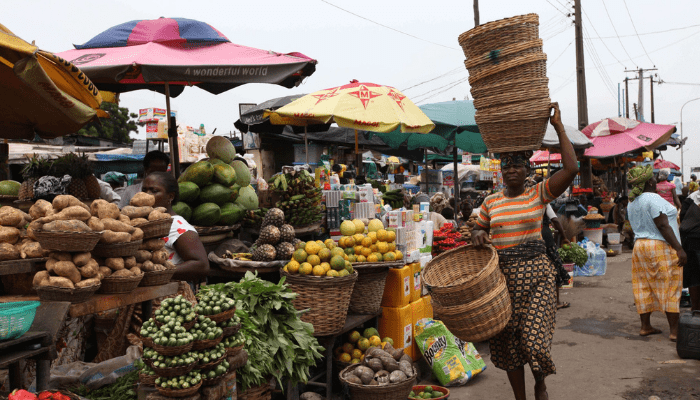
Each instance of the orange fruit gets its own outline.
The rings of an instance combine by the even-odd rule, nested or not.
[[[352,358],[355,359],[359,359],[363,354],[363,352],[362,351],[358,349],[354,349],[351,354]]]
[[[318,266],[321,262],[321,261],[318,255],[311,255],[307,257],[307,262],[313,266]]]
[[[372,243],[376,243],[377,241],[377,237],[376,232],[369,232],[366,236],[372,239]]]
[[[373,244],[370,248],[372,252],[373,253],[378,252],[378,246],[377,244]]]
[[[355,246],[354,247],[354,254],[362,254],[363,245],[357,245]]]
[[[324,243],[325,245],[328,249],[332,249],[337,246],[334,240],[329,238],[330,239],[326,239]]]
[[[393,241],[388,243],[389,249],[389,251],[394,251],[396,250],[396,246],[395,241],[394,243]]]
[[[305,262],[300,265],[299,272],[300,275],[309,275],[311,274],[313,270],[313,265],[312,267],[310,263]]]
[[[344,255],[344,251],[342,248],[338,247],[331,249],[331,258],[334,256],[340,256]]]
[[[327,261],[330,259],[331,255],[331,250],[325,247],[324,247],[322,248],[321,248],[318,254],[318,258],[319,257],[321,261]]]
[[[371,336],[369,339],[370,346],[373,346],[378,347],[381,345],[381,341],[380,337],[375,335],[376,336]]]
[[[378,262],[378,258],[377,258],[376,254],[370,254],[370,255],[366,257],[366,261],[371,263],[374,262]]]
[[[297,274],[299,270],[300,266],[300,265],[297,261],[291,260],[287,265],[287,269],[289,273],[293,274]]]
[[[361,254],[365,257],[369,256],[371,253],[372,255],[372,251],[370,247],[363,247]]]
[[[326,274],[326,276],[333,277],[337,277],[339,276],[338,271],[332,270],[331,268]]]
[[[395,261],[396,260],[396,256],[394,252],[388,252],[383,255],[383,257],[384,261],[391,262]]]
[[[358,255],[356,258],[356,262],[361,262],[359,263],[366,262],[366,256],[362,255]]]
[[[362,361],[358,358],[353,358],[350,362],[350,364],[358,364]]]
[[[401,260],[403,259],[403,255],[401,251],[397,250],[393,253],[395,253],[396,260]]]
[[[396,240],[396,232],[391,230],[390,230],[388,231],[387,232],[387,242],[392,242]]]
[[[321,249],[321,246],[316,242],[310,241],[306,243],[305,250],[309,255],[314,255],[318,254]]]
[[[381,241],[380,240],[377,244],[377,251],[378,249],[379,253],[384,254],[388,252],[389,251],[389,247],[387,242]],[[311,258],[311,257],[312,256],[308,257]]]
[[[325,269],[321,265],[317,265],[313,267],[312,272],[314,276],[324,276],[325,274]]]
[[[371,237],[364,237],[362,240],[362,246],[366,247],[370,247],[373,243],[373,241]]]
[[[357,341],[359,341],[362,336],[359,331],[353,331],[348,335],[348,339],[350,343],[357,343]]]
[[[330,265],[333,270],[338,271],[339,271],[345,268],[345,259],[341,256],[333,256],[330,261]]]
[[[359,219],[357,219],[352,220],[352,221],[355,226],[355,232],[356,234],[360,234],[364,233],[365,227],[365,225],[363,221]]]
[[[301,249],[297,249],[293,254],[293,259],[299,263],[301,263],[305,262],[307,258],[307,254],[305,250]]]
[[[370,346],[370,343],[368,339],[364,338],[363,338],[359,340],[357,344],[358,348],[363,352],[367,350]]]
[[[351,354],[346,353],[342,353],[339,359],[342,362],[346,363],[350,363],[350,362],[352,359],[350,355]]]
[[[363,240],[366,237],[362,234],[356,234],[352,236],[355,243],[357,245],[361,244]]]
[[[326,273],[330,270],[331,270],[330,264],[327,262],[323,262],[319,265],[322,266],[324,269],[324,273]]]
[[[388,232],[384,229],[379,229],[376,234],[378,242],[379,241],[387,241],[388,236]]]
[[[356,228],[353,222],[349,220],[348,220],[341,222],[340,229],[341,235],[347,236],[352,235],[356,233]]]

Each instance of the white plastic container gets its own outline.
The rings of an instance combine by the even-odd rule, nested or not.
[[[622,248],[622,244],[609,244],[608,248],[613,251],[617,255],[621,254]]]
[[[608,233],[607,235],[608,243],[611,245],[618,245],[620,244],[621,234],[619,233]]]
[[[594,243],[600,244],[602,243],[603,235],[603,228],[593,228],[591,229],[585,229],[583,230],[584,236]]]

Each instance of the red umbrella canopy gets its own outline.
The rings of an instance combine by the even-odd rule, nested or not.
[[[126,22],[108,29],[81,45],[75,45],[76,49],[63,52],[57,55],[78,66],[100,89],[118,92],[147,89],[163,92],[163,83],[171,84],[171,96],[177,96],[185,85],[195,85],[212,93],[217,94],[247,83],[268,83],[291,87],[299,85],[304,78],[313,74],[317,61],[300,53],[280,53],[248,47],[232,43],[220,32],[204,22],[183,18],[161,18],[154,20],[138,20]]]
[[[594,146],[585,150],[585,156],[595,158],[603,158],[616,156],[643,148],[651,150],[665,143],[676,129],[674,125],[665,125],[646,123],[620,117],[614,117],[590,124],[581,131],[591,140]]]
[[[561,162],[561,153],[550,153],[546,150],[536,150],[530,160],[530,162],[534,164],[544,164],[552,162],[553,163],[557,163]]]
[[[667,168],[680,171],[680,167],[674,163],[669,161],[658,158],[654,161],[654,165],[653,168],[656,169],[662,169]]]

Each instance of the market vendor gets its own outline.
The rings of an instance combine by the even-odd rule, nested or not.
[[[512,315],[503,331],[490,340],[491,359],[495,366],[506,371],[516,399],[526,399],[524,365],[529,364],[535,379],[535,399],[548,399],[545,377],[557,372],[551,356],[552,341],[555,325],[556,303],[556,268],[547,255],[541,232],[543,217],[546,205],[564,192],[578,174],[578,167],[573,148],[562,123],[558,104],[552,103],[554,114],[550,120],[560,140],[563,168],[541,183],[526,189],[525,181],[531,170],[529,161],[533,151],[505,153],[500,154],[505,190],[486,197],[481,207],[477,222],[472,233],[472,241],[478,248],[490,243],[498,250],[500,268],[506,278],[509,295],[512,303]],[[491,231],[493,239],[488,239]]]
[[[177,271],[173,279],[197,283],[207,276],[209,269],[209,263],[206,252],[197,232],[184,218],[176,214],[172,208],[172,204],[178,201],[179,193],[178,183],[171,173],[164,172],[151,172],[142,183],[142,191],[155,197],[154,207],[164,207],[173,218],[169,236],[163,239],[166,241],[165,248],[168,252],[170,261],[177,267]]]
[[[144,178],[153,172],[166,172],[170,163],[170,157],[165,153],[161,151],[150,151],[145,156],[143,160],[144,174]],[[129,205],[132,197],[137,193],[142,192],[142,183],[127,186],[124,190],[123,194],[119,203],[119,207],[122,208]]]

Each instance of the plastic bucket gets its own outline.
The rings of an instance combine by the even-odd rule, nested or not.
[[[611,245],[616,245],[620,244],[620,241],[621,237],[620,233],[608,233],[607,235],[608,243]]]
[[[613,251],[618,255],[621,254],[622,248],[622,244],[611,244],[613,243],[609,244],[608,248]]]
[[[602,243],[603,235],[603,228],[594,228],[590,229],[585,229],[583,230],[584,236],[585,237],[589,239],[591,241],[595,243],[601,244]]]

